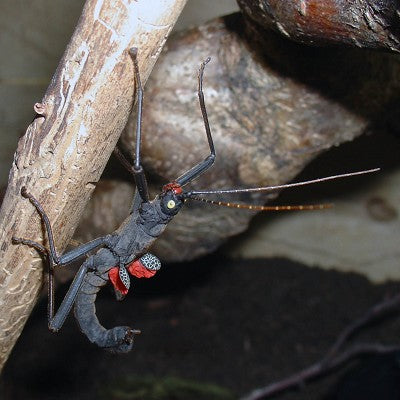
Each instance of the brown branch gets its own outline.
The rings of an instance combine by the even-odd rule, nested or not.
[[[392,312],[397,311],[400,307],[400,293],[392,298],[381,302],[377,304],[370,309],[361,317],[353,322],[345,328],[327,353],[322,359],[308,367],[286,378],[261,388],[256,389],[240,399],[242,400],[254,400],[265,399],[273,396],[285,391],[301,385],[306,381],[326,374],[344,364],[350,360],[365,354],[384,354],[400,350],[400,345],[385,345],[378,343],[357,343],[347,349],[343,349],[347,341],[360,329],[371,323],[377,319],[383,317]]]
[[[265,28],[272,28],[292,40],[311,45],[324,45],[335,44],[348,45],[357,47],[383,49],[396,52],[400,52],[400,3],[396,0],[284,0],[238,0],[239,5],[245,14]]]
[[[131,108],[134,91],[133,66],[127,51],[132,46],[139,47],[139,65],[142,77],[146,80],[186,0],[151,1],[147,0],[87,0],[75,31],[41,103],[37,103],[34,108],[37,116],[19,142],[10,174],[8,187],[0,213],[0,302],[2,313],[0,320],[0,368],[3,366],[33,307],[42,283],[42,263],[37,253],[25,246],[11,245],[11,236],[25,237],[41,242],[45,237],[37,214],[29,202],[20,195],[21,187],[25,186],[43,205],[53,225],[58,251],[62,250],[70,238],[126,122]]]

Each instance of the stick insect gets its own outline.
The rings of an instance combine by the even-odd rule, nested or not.
[[[131,212],[119,229],[112,233],[83,244],[68,252],[59,255],[56,250],[50,221],[39,201],[23,186],[20,194],[35,207],[44,225],[48,239],[48,248],[37,242],[28,239],[12,237],[13,243],[33,247],[47,259],[49,279],[48,290],[48,328],[55,333],[61,329],[73,305],[75,317],[81,330],[91,342],[114,353],[126,353],[132,349],[134,337],[141,331],[125,326],[119,326],[109,329],[103,328],[96,315],[95,302],[98,291],[110,281],[114,287],[117,299],[121,300],[128,292],[130,285],[130,275],[137,278],[150,278],[161,268],[159,259],[146,251],[165,229],[168,224],[179,211],[187,200],[198,200],[226,206],[256,210],[298,210],[323,208],[323,205],[285,206],[255,206],[210,200],[201,196],[213,194],[224,194],[256,192],[270,192],[285,188],[305,185],[372,172],[376,169],[326,177],[309,181],[273,186],[248,189],[207,190],[203,191],[184,191],[183,187],[196,179],[213,165],[216,155],[205,104],[202,86],[204,69],[210,58],[206,59],[200,66],[198,77],[198,96],[209,149],[208,156],[174,180],[163,186],[161,193],[150,201],[145,174],[141,161],[142,115],[143,93],[137,59],[137,48],[128,50],[133,62],[137,91],[137,113],[134,164],[130,165],[126,158],[118,151],[117,155],[134,176],[136,188]],[[90,253],[92,253],[81,265],[67,293],[56,312],[54,312],[54,271]]]

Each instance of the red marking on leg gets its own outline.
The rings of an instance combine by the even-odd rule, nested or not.
[[[122,295],[126,295],[128,293],[128,289],[125,286],[121,280],[119,276],[119,267],[117,266],[112,268],[108,271],[109,279],[113,285],[116,290],[122,293]]]
[[[127,269],[129,273],[137,278],[151,278],[156,274],[157,270],[151,270],[145,267],[139,259],[138,259],[127,265],[126,269]],[[114,288],[118,291],[124,296],[128,293],[128,290],[122,281],[119,274],[119,265],[111,268],[108,272],[109,280],[113,284]]]
[[[150,270],[143,266],[143,265],[139,259],[131,263],[127,266],[127,270],[131,273],[130,274],[138,278],[150,278],[155,275],[155,273],[158,271],[154,270]]]

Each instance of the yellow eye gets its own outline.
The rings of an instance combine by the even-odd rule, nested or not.
[[[176,204],[174,200],[169,200],[167,204],[167,206],[169,209],[173,209],[174,208]]]

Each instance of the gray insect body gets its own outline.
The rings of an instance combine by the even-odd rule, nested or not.
[[[144,172],[141,163],[141,126],[143,94],[137,61],[137,49],[133,48],[129,52],[133,60],[137,90],[137,101],[138,113],[136,131],[135,164],[131,166],[116,148],[116,154],[124,165],[135,177],[136,189],[131,213],[118,230],[112,234],[98,238],[61,255],[56,252],[50,221],[39,201],[23,187],[20,193],[33,204],[40,216],[45,226],[48,238],[49,250],[39,243],[27,239],[12,237],[13,243],[31,246],[44,255],[48,261],[49,269],[48,324],[50,330],[56,332],[61,328],[74,303],[74,313],[80,328],[90,341],[112,352],[128,352],[132,349],[134,336],[141,332],[126,326],[118,326],[108,330],[102,326],[96,315],[95,300],[100,289],[110,281],[114,286],[117,299],[121,300],[126,294],[130,286],[130,274],[139,278],[153,276],[161,265],[156,257],[146,252],[182,207],[186,199],[199,200],[231,207],[264,210],[289,210],[320,209],[325,206],[254,206],[216,201],[195,197],[199,195],[241,193],[260,191],[275,191],[287,187],[298,186],[377,171],[377,169],[351,173],[316,179],[311,181],[294,183],[285,185],[246,189],[231,189],[184,192],[183,187],[197,178],[213,165],[216,156],[206,110],[202,88],[203,72],[209,58],[201,64],[198,80],[198,96],[210,153],[205,159],[173,181],[164,186],[161,193],[153,200],[149,200],[148,189]],[[58,267],[64,266],[96,250],[98,251],[82,263],[66,295],[55,314],[54,310],[54,270]]]
[[[74,304],[74,313],[80,328],[90,341],[112,352],[129,352],[133,345],[133,337],[141,331],[122,326],[107,329],[101,325],[96,315],[95,300],[100,289],[110,281],[114,284],[117,299],[122,300],[130,286],[130,278],[128,272],[137,277],[152,277],[161,266],[157,257],[145,252],[154,242],[181,208],[184,202],[184,194],[181,187],[194,179],[212,165],[215,157],[211,135],[208,127],[207,132],[211,155],[176,180],[164,186],[162,192],[153,200],[149,201],[147,184],[140,160],[141,128],[141,116],[143,97],[135,49],[131,49],[131,55],[133,59],[138,90],[138,121],[136,133],[136,154],[134,166],[130,166],[128,162],[119,151],[115,151],[121,161],[134,176],[137,189],[135,194],[131,213],[118,230],[112,234],[93,240],[59,256],[56,252],[51,225],[47,216],[39,201],[23,187],[21,191],[22,196],[29,199],[36,208],[46,228],[49,244],[49,249],[32,240],[13,237],[13,244],[23,244],[33,247],[46,256],[49,264],[49,281],[48,324],[51,331],[56,332],[60,329]],[[54,271],[56,267],[64,266],[97,249],[96,253],[90,256],[80,267],[66,295],[56,313],[54,313]],[[203,97],[199,92],[201,109],[204,117],[206,112]],[[199,91],[201,90],[201,82],[205,63],[203,63],[199,74]]]
[[[174,216],[166,214],[162,211],[161,204],[163,198],[158,197],[152,201],[141,203],[140,207],[134,209],[131,214],[124,222],[118,231],[111,238],[109,247],[112,251],[113,255],[117,257],[116,262],[121,265],[125,265],[142,254],[146,249],[150,247],[153,243],[165,229]],[[136,193],[134,203],[138,201]]]
[[[133,336],[136,332],[127,326],[121,326],[110,329],[103,328],[96,315],[95,301],[98,291],[109,282],[108,272],[114,265],[119,265],[119,275],[123,270],[124,278],[120,280],[125,284],[126,288],[129,289],[129,276],[125,266],[145,252],[164,230],[183,203],[177,199],[176,208],[168,215],[162,211],[161,203],[165,201],[164,196],[157,198],[151,202],[142,203],[138,210],[133,210],[133,217],[128,217],[122,226],[120,232],[113,235],[107,239],[107,248],[103,248],[85,261],[81,268],[87,272],[75,300],[74,314],[80,328],[90,341],[112,352],[129,352],[133,345]],[[153,262],[155,259],[150,257]]]

